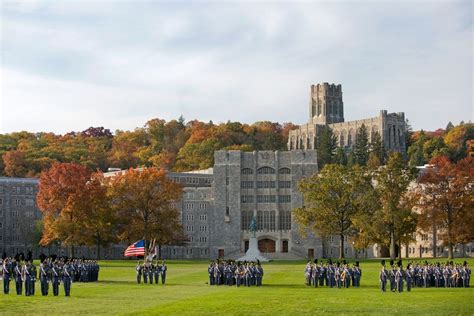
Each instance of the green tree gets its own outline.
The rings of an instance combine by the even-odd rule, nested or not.
[[[406,165],[401,154],[393,151],[389,156],[387,164],[376,172],[374,178],[377,184],[376,188],[380,201],[381,209],[375,217],[381,220],[383,224],[379,230],[387,229],[388,233],[387,239],[389,240],[390,248],[390,255],[391,259],[395,259],[396,253],[396,244],[399,240],[397,233],[397,229],[402,230],[398,227],[403,219],[401,214],[406,208],[404,202],[408,189],[409,184],[414,177]]]
[[[304,197],[305,205],[301,208],[293,209],[295,219],[302,229],[303,235],[305,229],[309,229],[324,236],[331,235],[338,235],[340,238],[340,246],[339,257],[344,259],[344,245],[345,237],[353,234],[353,221],[357,214],[363,211],[368,206],[372,204],[368,202],[368,197],[372,196],[369,191],[373,190],[370,179],[364,176],[365,172],[361,167],[350,169],[344,166],[335,164],[327,164],[320,173],[304,179],[299,182],[299,189]]]
[[[363,123],[360,128],[357,131],[356,140],[354,149],[354,153],[355,163],[361,166],[366,166],[368,161],[369,155],[369,147],[368,134],[366,126]]]
[[[383,143],[382,139],[379,133],[375,132],[373,136],[369,147],[370,149],[370,153],[377,157],[381,165],[385,164],[386,152],[385,147]]]
[[[322,129],[321,133],[318,138],[316,146],[318,159],[318,165],[321,169],[327,164],[333,163],[336,154],[337,146],[337,137],[335,136],[330,128],[326,126]]]

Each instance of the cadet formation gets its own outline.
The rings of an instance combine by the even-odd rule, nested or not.
[[[318,287],[326,286],[332,288],[349,288],[350,286],[359,287],[362,274],[362,272],[359,266],[359,262],[355,262],[352,266],[344,261],[333,263],[330,258],[325,264],[321,261],[318,265],[318,261],[316,258],[314,262],[308,261],[304,270],[305,281],[307,286]]]
[[[65,296],[70,296],[72,282],[93,282],[98,280],[99,271],[99,267],[96,261],[92,260],[79,259],[59,258],[55,255],[47,257],[41,254],[39,268],[35,265],[30,254],[26,258],[21,254],[12,258],[4,256],[0,262],[0,275],[3,280],[3,288],[4,294],[10,294],[10,282],[14,283],[16,295],[22,295],[31,296],[35,295],[35,283],[39,280],[41,295],[46,297],[49,293],[50,285],[54,296],[58,296],[61,282],[62,283]]]
[[[414,287],[425,288],[431,287],[442,288],[449,288],[462,287],[466,288],[470,286],[471,269],[466,261],[462,264],[454,263],[452,260],[445,263],[429,263],[426,261],[423,263],[408,263],[406,269],[403,269],[403,265],[400,259],[395,266],[393,259],[390,262],[390,269],[386,268],[385,260],[381,260],[382,267],[379,274],[380,288],[382,292],[386,292],[388,283],[390,292],[403,292],[404,286],[408,292]]]
[[[161,276],[161,281],[162,285],[165,285],[166,279],[167,270],[167,266],[165,260],[159,261],[157,260],[155,263],[147,261],[141,264],[139,260],[136,267],[136,275],[137,283],[139,284],[143,281],[144,284],[151,284],[156,283],[154,284],[159,284],[160,278]]]
[[[222,260],[214,260],[216,261],[211,261],[208,267],[209,285],[223,285],[240,287],[241,286],[249,287],[254,286],[261,286],[263,281],[264,271],[259,261],[255,262],[251,262],[243,261],[244,262],[229,260],[228,261]]]

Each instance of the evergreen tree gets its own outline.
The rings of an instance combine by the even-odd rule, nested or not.
[[[356,137],[356,141],[354,149],[354,153],[355,163],[361,166],[366,166],[368,161],[369,152],[369,148],[368,135],[367,129],[363,123],[362,126],[358,129]]]
[[[318,138],[317,146],[316,146],[318,157],[318,164],[319,168],[323,168],[325,165],[333,162],[335,157],[337,146],[337,138],[329,127],[324,127],[321,134]]]
[[[334,162],[337,164],[343,165],[347,165],[348,160],[347,157],[346,153],[344,149],[345,148],[339,147],[336,149],[336,153],[334,158]]]
[[[454,126],[451,121],[449,121],[446,127],[446,131],[449,132],[453,127],[454,129]]]
[[[383,165],[385,161],[386,155],[386,151],[380,135],[378,132],[375,132],[372,138],[372,140],[370,144],[370,150],[371,154],[372,154],[378,158],[379,162]]]

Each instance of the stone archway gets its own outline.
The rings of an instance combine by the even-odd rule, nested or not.
[[[268,238],[265,238],[258,240],[258,247],[260,252],[265,253],[274,253],[276,250],[276,242],[273,240]]]

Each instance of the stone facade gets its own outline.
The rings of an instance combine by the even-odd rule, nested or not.
[[[309,110],[309,122],[290,132],[288,142],[288,150],[301,149],[315,149],[318,136],[326,125],[330,127],[337,138],[337,142],[339,146],[349,150],[355,145],[357,130],[364,124],[368,131],[369,141],[371,141],[375,133],[379,133],[387,151],[397,151],[405,154],[406,150],[405,146],[406,128],[405,116],[403,112],[395,113],[389,113],[385,110],[381,110],[379,116],[366,119],[345,122],[341,85],[324,83],[311,86]]]

